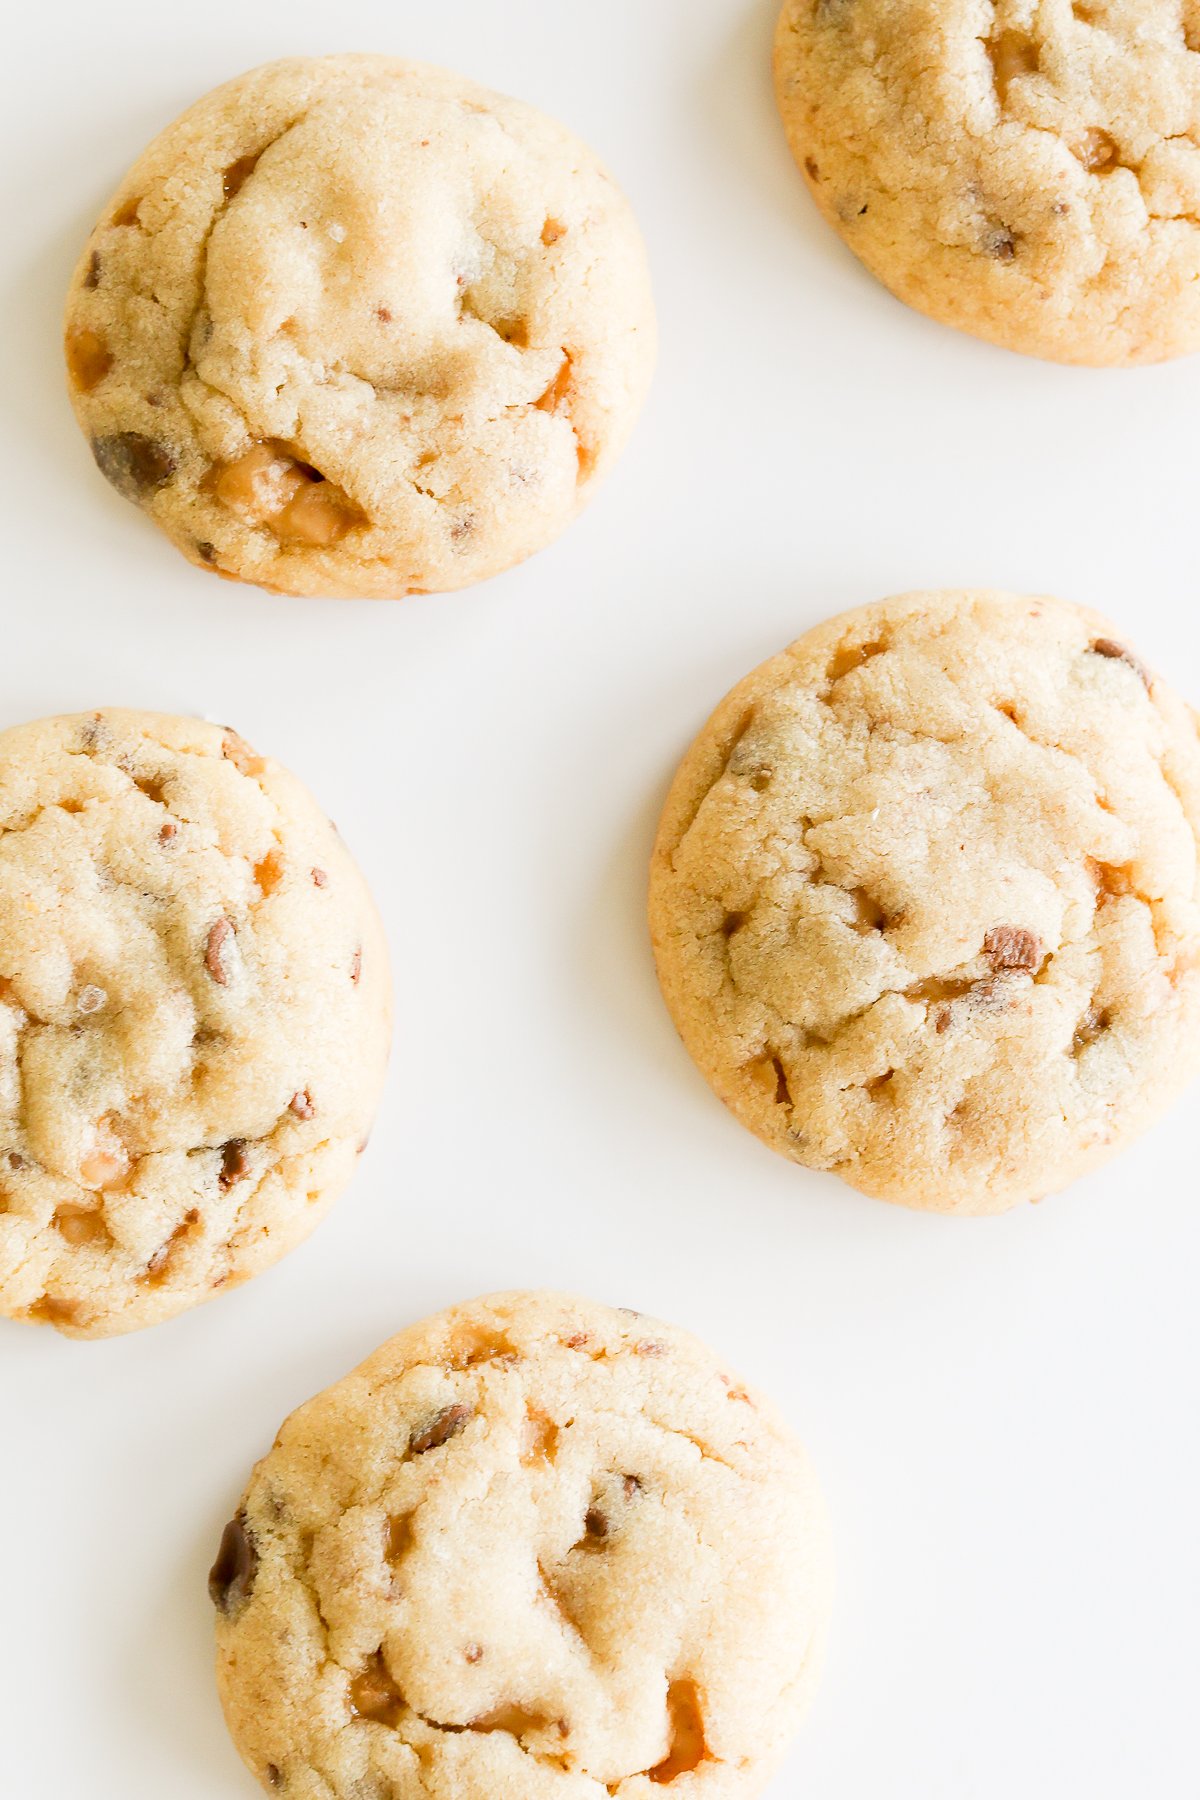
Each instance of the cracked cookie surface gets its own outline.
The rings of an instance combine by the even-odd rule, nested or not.
[[[594,155],[565,129],[532,108],[437,69],[380,56],[339,56],[284,61],[252,71],[201,99],[152,144],[126,177],[83,253],[67,300],[66,351],[71,398],[100,468],[119,493],[140,505],[197,566],[287,593],[381,597],[459,587],[501,571],[549,542],[580,509],[625,442],[648,385],[656,335],[644,250],[629,207]]]
[[[363,881],[328,820],[296,779],[229,730],[197,720],[119,710],[41,720],[0,732],[0,1312],[82,1337],[100,1337],[156,1323],[267,1267],[308,1235],[349,1177],[374,1113],[389,1045],[390,985],[381,928]]]
[[[836,1173],[864,1192],[922,1209],[988,1213],[1052,1192],[1112,1153],[1170,1103],[1200,1067],[1200,750],[1193,714],[1096,615],[1054,599],[951,591],[902,596],[831,619],[749,676],[723,701],[679,768],[663,814],[652,863],[650,918],[660,984],[685,1045],[722,1100],[765,1142],[796,1161]]]
[[[259,1466],[223,1538],[209,1584],[217,1610],[218,1678],[227,1719],[239,1751],[267,1791],[302,1800],[645,1800],[671,1786],[699,1800],[729,1800],[758,1793],[797,1723],[816,1675],[829,1601],[830,1557],[823,1508],[802,1451],[766,1400],[739,1384],[695,1338],[649,1318],[552,1293],[515,1293],[463,1304],[400,1333],[346,1378],[292,1414]]]
[[[778,102],[795,157],[823,214],[874,274],[909,306],[1013,350],[1066,362],[1124,364],[1161,360],[1200,348],[1200,0],[887,0],[785,0],[776,40],[775,65]]]

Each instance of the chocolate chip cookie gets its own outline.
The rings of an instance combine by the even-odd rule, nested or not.
[[[592,152],[541,113],[447,72],[383,56],[287,59],[248,73],[201,99],[150,146],[122,183],[81,257],[67,302],[66,351],[72,402],[100,469],[118,492],[142,507],[198,567],[288,593],[371,597],[456,588],[499,572],[548,543],[578,512],[622,447],[646,392],[654,353],[654,318],[644,251],[629,207]]]
[[[222,1540],[209,1585],[217,1610],[218,1678],[228,1723],[240,1753],[267,1791],[294,1800],[608,1800],[644,1800],[672,1783],[697,1800],[756,1795],[786,1745],[814,1682],[828,1605],[829,1553],[823,1510],[803,1453],[767,1402],[738,1382],[691,1336],[645,1317],[554,1294],[524,1292],[464,1304],[399,1334],[349,1376],[292,1414],[257,1470]]]
[[[388,1050],[390,991],[385,948],[370,896],[334,829],[298,781],[231,731],[193,719],[112,710],[43,720],[0,733],[0,1312],[91,1338],[154,1324],[269,1266],[309,1233],[349,1177],[373,1116]]]
[[[653,857],[650,918],[662,990],[687,1048],[719,1095],[763,1141],[798,1162],[836,1173],[863,1192],[923,1209],[991,1213],[1058,1188],[1113,1153],[1172,1101],[1200,1067],[1200,746],[1193,714],[1101,617],[1053,599],[951,591],[894,598],[824,623],[750,675],[721,704],[682,763],[666,804]]]
[[[902,300],[933,317],[1014,350],[1067,362],[1131,365],[1200,349],[1200,5],[1194,0],[1108,0],[1034,5],[1021,0],[785,0],[776,42],[776,92],[792,148],[820,209],[859,257]]]

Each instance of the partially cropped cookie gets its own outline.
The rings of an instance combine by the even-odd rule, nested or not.
[[[767,1401],[743,1387],[695,1338],[646,1317],[551,1293],[511,1293],[464,1304],[400,1333],[349,1376],[293,1414],[254,1473],[209,1579],[217,1611],[218,1679],[228,1724],[241,1754],[267,1791],[295,1800],[645,1800],[669,1785],[697,1800],[737,1800],[759,1792],[797,1724],[815,1677],[828,1609],[830,1558],[824,1511],[803,1453]]]
[[[723,1101],[770,1147],[878,1197],[943,1212],[992,1213],[1055,1190],[1114,1152],[1163,1110],[1200,1069],[1200,748],[1193,714],[1100,617],[1057,600],[977,592],[909,594],[829,620],[750,675],[722,703],[683,761],[666,804],[653,857],[650,918],[662,989],[686,1046]]]
[[[776,93],[794,154],[823,213],[872,271],[905,302],[933,317],[1014,350],[1074,363],[1132,365],[1200,350],[1200,9],[1195,0],[1045,0],[785,0],[776,43]]]
[[[387,1057],[391,989],[379,922],[364,883],[329,822],[300,782],[228,730],[193,719],[112,710],[43,720],[0,732],[0,1312],[89,1338],[123,1332],[165,1319],[272,1264],[309,1233],[348,1179],[371,1122]]]
[[[548,543],[578,512],[621,449],[645,395],[654,355],[654,317],[644,251],[630,208],[591,150],[544,114],[445,71],[387,57],[351,55],[284,61],[253,70],[204,97],[151,144],[123,181],[80,259],[67,304],[66,350],[72,401],[101,471],[202,568],[292,594],[381,597],[459,587],[499,572]]]

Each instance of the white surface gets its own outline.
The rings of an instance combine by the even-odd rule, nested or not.
[[[732,1121],[690,1067],[657,997],[643,922],[644,869],[657,809],[678,753],[732,680],[827,612],[907,587],[979,583],[1055,591],[1108,609],[1149,658],[1200,699],[1195,520],[1197,362],[1137,373],[1070,371],[1019,360],[911,316],[860,271],[812,212],[776,126],[766,69],[772,10],[757,0],[340,0],[333,24],[314,2],[96,5],[24,6],[6,23],[0,361],[6,597],[0,723],[112,701],[217,715],[298,770],[334,814],[378,893],[395,957],[398,1029],[384,1110],[356,1183],[309,1245],[247,1288],[152,1332],[96,1346],[0,1325],[0,1791],[14,1800],[236,1800],[255,1791],[227,1742],[211,1681],[206,1566],[245,1476],[285,1413],[411,1319],[462,1296],[507,1285],[557,1284],[657,1312],[692,1326],[780,1399],[817,1460],[834,1516],[841,1569],[835,1633],[824,1688],[772,1800],[1124,1800],[1196,1793],[1200,1594],[1194,1102],[1102,1173],[1050,1204],[978,1225],[905,1214],[775,1160]],[[658,382],[633,448],[585,518],[555,548],[483,590],[398,604],[280,600],[196,573],[97,476],[62,394],[57,318],[71,264],[107,193],[153,133],[206,87],[272,55],[346,48],[386,50],[444,62],[557,113],[604,153],[640,212],[655,269],[663,342]]]

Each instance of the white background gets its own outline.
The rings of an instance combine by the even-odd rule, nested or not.
[[[780,1400],[816,1458],[835,1518],[840,1588],[827,1676],[774,1800],[1166,1800],[1197,1794],[1200,1585],[1196,1274],[1200,1250],[1193,1101],[1103,1172],[1046,1205],[978,1224],[907,1214],[777,1160],[732,1121],[690,1067],[657,997],[644,923],[644,875],[655,816],[676,758],[727,685],[826,613],[908,587],[980,583],[1057,592],[1109,611],[1151,661],[1200,699],[1195,429],[1200,361],[1134,373],[1059,369],[1012,357],[911,315],[870,281],[817,219],[782,143],[767,76],[773,7],[756,0],[312,0],[27,4],[5,24],[0,260],[3,576],[0,724],[113,702],[216,715],[302,774],[336,818],[378,894],[395,958],[398,1030],[383,1113],[354,1185],[308,1245],[252,1285],[153,1332],[97,1345],[0,1324],[0,1791],[14,1800],[248,1800],[254,1789],[227,1740],[210,1678],[211,1618],[203,1582],[222,1522],[286,1411],[342,1373],[402,1323],[469,1294],[509,1285],[558,1284],[690,1325]],[[278,599],[194,572],[96,473],[64,399],[58,336],[62,292],[89,227],[126,166],[160,127],[207,87],[273,55],[354,48],[442,61],[560,115],[600,150],[630,194],[649,240],[664,338],[656,387],[632,448],[582,521],[534,562],[475,592],[388,604]]]

